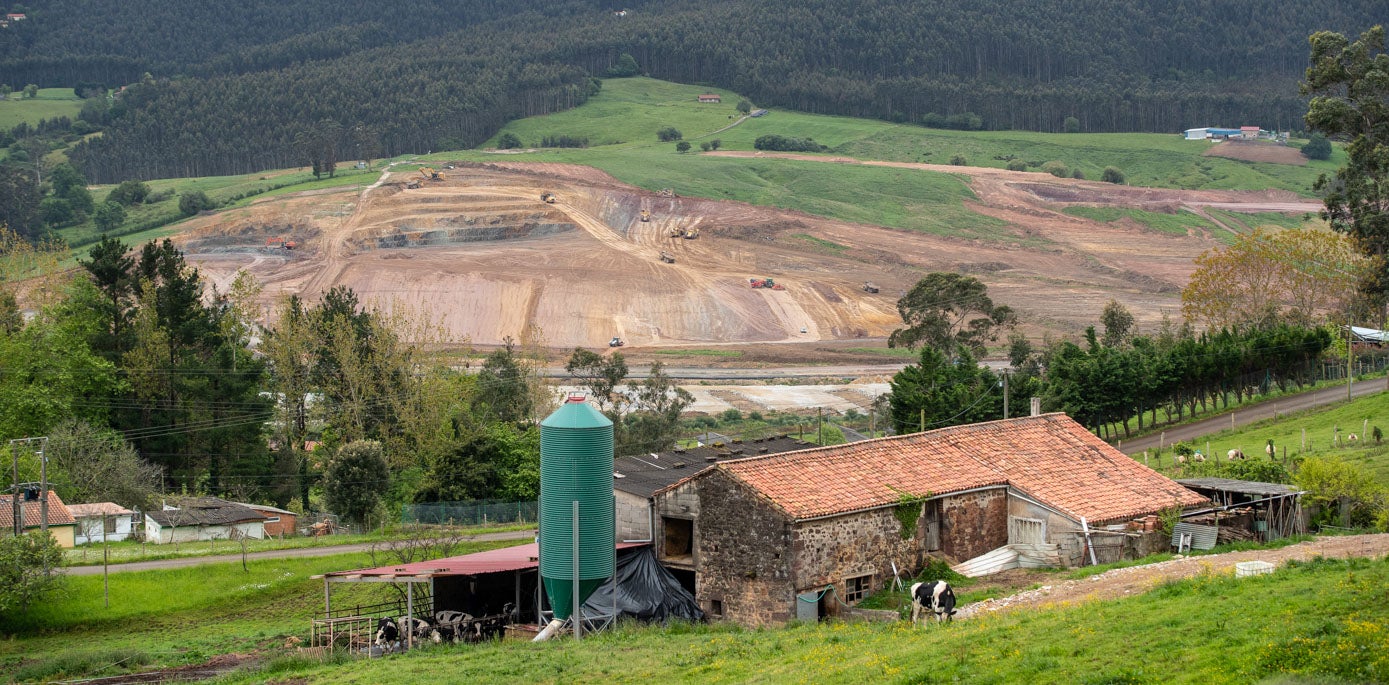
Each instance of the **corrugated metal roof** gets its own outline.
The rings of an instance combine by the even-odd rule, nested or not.
[[[658,453],[617,457],[614,461],[614,486],[616,490],[644,497],[650,497],[656,492],[687,477],[692,476],[717,462],[805,449],[809,443],[787,436],[775,436],[766,438],[741,441],[727,439],[722,447],[707,445],[677,451],[673,450]]]
[[[475,553],[426,561],[328,573],[323,576],[330,578],[343,578],[354,576],[375,578],[465,576],[538,568],[538,543],[530,543]],[[614,548],[619,550],[643,546],[647,543],[618,543]]]
[[[1218,491],[1265,496],[1273,496],[1290,494],[1298,492],[1297,488],[1285,484],[1258,482],[1212,477],[1178,479],[1177,482],[1187,487]]]
[[[246,506],[213,497],[191,497],[177,501],[178,508],[165,510],[146,512],[146,516],[161,526],[182,526],[227,525],[237,523],[262,521],[267,517]]]

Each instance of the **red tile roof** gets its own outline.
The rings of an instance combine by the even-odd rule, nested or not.
[[[75,519],[57,494],[50,490],[48,494],[48,525],[75,525]],[[24,502],[21,497],[21,516],[25,530],[41,528],[42,523],[42,505],[38,500]],[[0,531],[13,531],[14,522],[13,494],[0,495]]]
[[[68,505],[68,509],[73,516],[77,518],[90,517],[96,517],[104,515],[129,515],[135,513],[115,503],[109,502],[103,502],[101,503],[77,504]]]
[[[951,427],[933,431],[720,463],[715,467],[748,484],[793,518],[803,519],[851,512],[895,503],[904,495],[939,495],[982,487],[1007,485],[1077,519],[1084,516],[1092,525],[1144,516],[1175,505],[1197,505],[1207,500],[1118,451],[1063,414],[1046,415]]]

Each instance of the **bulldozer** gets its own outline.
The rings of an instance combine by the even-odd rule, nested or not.
[[[879,287],[875,285],[871,282],[865,282],[862,289],[866,292],[875,294],[879,292]]]
[[[625,341],[623,341],[619,336],[614,336],[609,342],[609,347],[620,347],[625,345]]]
[[[683,235],[684,239],[697,239],[700,234],[698,228],[690,228],[685,230]]]
[[[429,167],[421,167],[419,170],[426,180],[436,181],[443,180],[443,175],[438,171]]]
[[[405,187],[408,189],[417,189],[422,186],[421,182],[417,179],[411,179],[406,182]]]
[[[645,222],[649,222],[651,217],[651,211],[643,208],[640,213],[640,221]]]
[[[553,204],[558,200],[555,195],[548,192],[544,192],[540,197],[541,200],[546,203]]]
[[[663,262],[673,264],[676,262],[675,257],[664,251],[660,251],[660,260]]]

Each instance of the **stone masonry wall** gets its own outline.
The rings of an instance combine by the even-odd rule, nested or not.
[[[1007,529],[1008,501],[1006,489],[1000,488],[942,498],[940,519],[941,552],[958,562],[970,559],[1007,544]]]
[[[749,626],[777,625],[794,618],[795,597],[790,575],[791,532],[789,520],[753,491],[720,471],[714,470],[696,481],[700,503],[695,521],[696,598],[703,610],[710,612],[715,600],[722,604],[724,618]]]

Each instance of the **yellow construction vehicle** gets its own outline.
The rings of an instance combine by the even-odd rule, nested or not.
[[[683,237],[686,239],[697,239],[700,234],[699,230],[696,228],[688,228],[690,229],[685,229]]]
[[[541,194],[541,201],[551,204],[553,204],[558,200],[554,194],[547,192]]]
[[[421,167],[419,170],[426,180],[430,180],[434,181],[443,180],[443,175],[435,169],[428,167]]]
[[[640,221],[645,222],[649,222],[651,217],[651,211],[643,208],[640,212]]]

